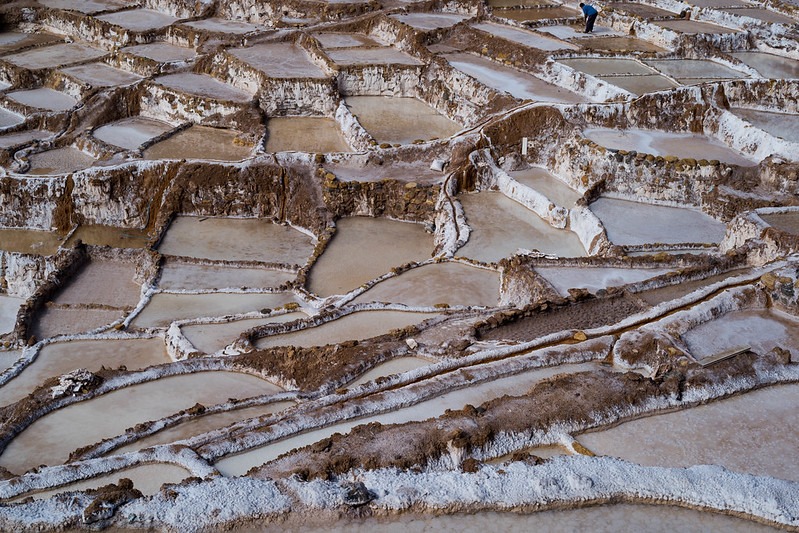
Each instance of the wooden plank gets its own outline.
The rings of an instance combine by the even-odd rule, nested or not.
[[[750,345],[740,345],[704,358],[698,361],[702,367],[706,367],[716,363],[733,357],[739,354],[750,350]]]

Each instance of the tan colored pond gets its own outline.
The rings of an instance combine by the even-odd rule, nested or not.
[[[126,429],[138,423],[161,418],[191,407],[196,403],[211,405],[227,401],[231,397],[242,399],[254,396],[279,392],[280,388],[268,382],[253,376],[229,372],[201,372],[195,374],[169,377],[117,390],[93,399],[71,405],[50,413],[39,419],[11,441],[0,457],[0,464],[15,473],[21,473],[40,464],[56,465],[66,461],[70,452],[78,448],[124,433]]]
[[[610,287],[626,285],[658,276],[670,271],[668,268],[654,268],[650,269],[636,268],[587,267],[536,267],[535,270],[542,276],[565,298],[569,295],[568,288],[585,288],[592,292]]]
[[[127,311],[118,309],[69,308],[45,307],[42,313],[32,326],[35,337],[40,340],[60,335],[83,333],[106,327],[115,322],[122,319],[127,315]]]
[[[167,159],[192,159],[226,161],[239,161],[252,156],[252,146],[240,142],[240,133],[235,131],[198,125],[194,125],[144,149],[143,157],[150,160]]]
[[[426,140],[449,137],[458,132],[462,127],[416,98],[402,98],[383,96],[347,96],[345,102],[360,123],[379,143],[408,144],[416,140]]]
[[[4,251],[47,256],[56,253],[62,241],[62,236],[55,232],[48,231],[21,229],[11,229],[5,228],[0,230],[0,249]]]
[[[135,150],[148,141],[171,130],[173,126],[166,122],[149,118],[136,116],[124,119],[108,124],[102,126],[93,131],[92,135],[103,142],[129,150]]]
[[[129,85],[141,80],[142,77],[134,73],[113,67],[105,63],[99,62],[79,65],[74,67],[61,69],[61,72],[82,82],[97,87],[109,87]]]
[[[354,381],[346,386],[353,388],[381,377],[402,373],[431,364],[431,361],[416,357],[399,357],[380,364],[363,374]]]
[[[56,295],[53,301],[59,305],[98,304],[104,306],[116,308],[134,308],[140,299],[140,286],[133,281],[136,269],[135,264],[128,262],[92,260],[85,265]]]
[[[31,107],[53,111],[65,111],[71,109],[77,104],[77,100],[69,95],[52,89],[43,87],[35,89],[15,91],[7,93],[7,97],[12,100]]]
[[[89,61],[107,55],[105,51],[85,44],[77,43],[65,43],[34,48],[14,54],[5,56],[3,60],[23,68],[34,70],[52,68]]]
[[[71,146],[35,153],[29,156],[30,167],[26,174],[37,175],[68,174],[91,167],[96,161],[94,157]]]
[[[162,28],[170,25],[179,19],[172,15],[151,9],[131,9],[98,16],[97,19],[131,30],[140,32]]]
[[[99,225],[82,225],[77,228],[67,242],[67,246],[74,244],[78,239],[87,244],[101,246],[108,246],[116,248],[147,248],[149,237],[146,230],[127,228],[122,228]]]
[[[199,350],[207,354],[211,354],[223,349],[238,338],[245,331],[261,325],[283,323],[308,318],[308,315],[301,312],[295,312],[266,318],[246,319],[222,323],[211,323],[181,326],[181,330],[188,340]]]
[[[277,117],[269,119],[267,125],[268,136],[265,148],[265,152],[297,151],[315,153],[344,152],[351,151],[342,134],[337,124],[333,119],[322,117]]]
[[[531,167],[523,170],[509,172],[509,175],[518,182],[531,188],[541,193],[557,205],[562,207],[571,208],[584,195],[573,189],[562,180],[552,174],[546,169],[542,167]]]
[[[391,271],[391,267],[397,267],[410,262],[427,260],[431,257],[434,247],[433,236],[426,232],[423,225],[380,218],[360,217],[351,217],[337,220],[337,232],[310,272],[309,291],[322,296],[337,294],[344,294],[363,284]]]
[[[276,288],[292,280],[297,276],[293,273],[256,268],[233,267],[193,264],[167,260],[163,266],[158,283],[159,288],[166,291],[195,290],[205,290],[257,288]]]
[[[264,43],[245,48],[227,49],[228,53],[253,67],[263,72],[270,78],[308,78],[317,79],[326,78],[327,74],[316,64],[311,60],[303,49],[291,43]]]
[[[759,215],[766,223],[781,231],[795,235],[799,235],[799,212],[795,211],[781,213],[761,214]]]

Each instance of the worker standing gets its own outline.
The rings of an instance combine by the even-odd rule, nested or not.
[[[585,17],[586,24],[584,33],[591,33],[593,29],[594,24],[598,14],[598,12],[593,6],[584,3],[580,3],[579,5],[583,12]]]

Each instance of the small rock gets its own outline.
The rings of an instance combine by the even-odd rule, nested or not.
[[[412,350],[414,350],[418,348],[418,343],[412,338],[407,338],[405,342],[406,342],[407,346]]]
[[[342,489],[344,489],[344,503],[350,506],[361,506],[367,504],[376,498],[375,494],[368,490],[362,482],[346,482],[342,484]]]
[[[587,335],[582,331],[578,331],[573,335],[573,339],[577,341],[583,341],[587,340]]]

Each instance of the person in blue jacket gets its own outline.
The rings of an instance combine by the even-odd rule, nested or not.
[[[583,12],[585,17],[586,24],[584,33],[590,33],[593,31],[593,27],[598,14],[598,11],[592,6],[584,3],[580,3],[579,5]]]

